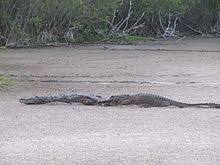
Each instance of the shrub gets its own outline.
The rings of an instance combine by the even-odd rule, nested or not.
[[[127,21],[119,27],[119,32],[121,32],[126,28],[130,28],[138,20],[144,25],[132,31],[128,31],[127,33],[143,35],[148,35],[157,34],[164,30],[163,28],[167,26],[169,17],[171,15],[172,22],[177,17],[187,24],[205,33],[209,33],[215,24],[220,21],[217,15],[220,9],[220,4],[219,0],[138,0],[111,0],[113,1],[105,0],[28,0],[0,0],[0,30],[0,37],[5,39],[6,38],[7,42],[32,43],[38,42],[43,43],[59,41],[72,42],[92,42],[106,38],[118,36],[111,33],[113,26],[119,23],[127,18],[129,10],[134,11]],[[180,22],[178,25],[179,30],[185,31],[190,30]],[[143,17],[139,17],[144,13],[145,13]],[[1,41],[3,45],[6,41]]]

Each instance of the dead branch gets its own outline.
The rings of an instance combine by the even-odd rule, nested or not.
[[[132,29],[136,28],[137,26],[136,26],[143,17],[145,15],[145,12],[142,13],[142,14],[139,18],[133,25],[130,29],[126,30],[127,33],[129,33]],[[138,26],[139,26],[139,25]]]
[[[171,24],[171,13],[169,13],[169,17],[167,29],[169,29]]]
[[[119,31],[123,24],[128,20],[129,20],[130,16],[134,13],[133,12],[132,10],[131,13],[127,16],[126,20],[125,18],[123,22],[122,20],[122,22],[118,27],[116,30],[116,32]]]
[[[165,33],[160,35],[164,36],[162,37],[166,39],[172,37],[178,37],[174,34],[176,33],[177,21],[179,20],[180,22],[180,18],[178,17],[176,17],[173,23],[173,27],[171,27],[171,15],[169,12],[169,16],[168,25],[165,31],[163,32]]]
[[[130,15],[132,11],[131,12],[132,6],[132,0],[130,0],[129,6],[128,15],[126,16],[129,16]],[[129,21],[129,19],[127,19],[123,32],[124,31],[127,29]]]
[[[176,42],[178,42],[186,38],[186,36],[183,36],[183,37],[177,40]]]
[[[174,32],[175,34],[177,23],[177,19],[178,21],[179,17],[176,17],[174,22],[174,26],[172,31],[169,37],[173,37],[174,36],[175,38]]]
[[[163,38],[165,38],[165,39],[170,37],[171,30],[170,25],[171,27],[171,15],[169,12],[169,16],[167,28],[165,30],[163,35],[162,33]]]
[[[189,28],[197,33],[201,34],[203,36],[207,36],[199,30],[196,29],[187,24],[183,22],[182,23]]]
[[[111,29],[112,27],[111,32],[117,33],[115,32],[118,32],[121,28],[125,23],[124,29],[123,27],[122,33],[128,33],[132,30],[140,27],[143,25],[137,25],[141,19],[142,19],[145,14],[145,12],[143,12],[141,16],[139,18],[131,27],[132,28],[126,29],[128,28],[129,20],[133,13],[132,8],[132,0],[130,0],[128,12],[127,16],[123,21],[123,19],[120,21],[115,25],[112,24],[114,23],[107,20],[106,22],[111,26]]]

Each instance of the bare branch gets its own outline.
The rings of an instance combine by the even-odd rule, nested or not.
[[[182,23],[189,28],[197,33],[201,34],[203,36],[207,36],[199,30],[196,29],[183,22]]]
[[[130,29],[126,30],[127,34],[128,33],[133,29],[135,28],[138,23],[143,17],[145,14],[145,12],[143,12],[141,16],[139,18],[133,25]]]
[[[171,23],[171,14],[169,12],[169,18],[167,27],[165,31],[165,33],[168,29],[169,30]]]
[[[167,27],[164,32],[164,34],[161,34],[164,39],[165,37],[165,39],[170,37],[170,33],[171,19],[171,15],[169,12],[169,18]]]
[[[186,36],[185,36],[181,38],[176,41],[176,43],[186,38]]]
[[[171,32],[169,37],[170,37],[174,36],[175,30],[176,32],[177,21],[179,18],[180,17],[176,17],[174,22],[174,26],[172,32]]]
[[[1,35],[0,36],[1,39],[7,40],[7,38]]]
[[[106,21],[111,27],[112,29],[114,27],[113,23],[107,20]]]
[[[131,12],[132,4],[132,0],[130,0],[129,6],[128,15],[126,16],[129,16]],[[123,31],[125,31],[127,29],[129,21],[129,19],[127,19],[126,24]]]
[[[173,24],[174,24],[172,28],[171,25],[171,15],[169,12],[169,18],[168,25],[165,31],[164,30],[164,34],[161,34],[163,38],[166,38],[164,39],[172,37],[176,37],[175,33],[176,31],[177,21],[180,20],[181,21],[179,17],[176,17]]]
[[[121,27],[130,17],[133,13],[133,11],[131,11],[131,13],[126,17],[128,18],[124,19],[124,21],[120,24],[116,30],[117,31],[119,31]]]
[[[163,25],[161,17],[161,12],[159,10],[158,16],[159,14],[159,19],[160,25],[163,31],[165,31],[165,27]]]

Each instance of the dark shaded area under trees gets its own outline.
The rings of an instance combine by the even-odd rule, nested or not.
[[[130,35],[149,36],[157,36],[165,38],[188,35],[200,35],[204,36],[211,35],[220,36],[220,0],[111,0],[113,1],[105,0],[0,0],[0,45],[4,46],[11,43],[29,44],[38,43],[40,44],[58,42],[78,43],[91,42],[99,42],[111,40],[119,40],[125,38]]]

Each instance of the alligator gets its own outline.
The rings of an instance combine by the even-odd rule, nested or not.
[[[193,107],[201,107],[216,108],[220,108],[220,104],[210,103],[194,103],[192,104],[188,103],[180,102],[164,97],[158,95],[148,94],[136,94],[134,95],[120,95],[112,96],[108,99],[103,101],[98,102],[98,104],[100,104],[104,106],[108,106],[127,105],[139,105],[139,106],[147,108],[148,107],[162,107],[175,106],[180,108]]]
[[[85,105],[93,105],[108,106],[129,105],[138,105],[138,106],[147,108],[148,107],[164,107],[173,106],[181,108],[192,107],[199,107],[216,108],[220,108],[220,104],[210,103],[192,103],[194,104],[188,103],[180,102],[164,97],[158,95],[148,94],[144,94],[124,95],[119,95],[111,96],[110,98],[106,99],[102,98],[101,96],[95,95],[87,95],[83,94],[69,93],[70,94],[65,94],[53,96],[43,96],[39,97],[37,96],[30,98],[26,99],[22,98],[21,97],[20,102],[28,105],[35,104],[44,104],[52,102],[56,102],[73,103],[71,102],[81,103]]]
[[[32,105],[43,104],[55,102],[72,103],[81,103],[85,105],[94,105],[104,100],[100,97],[102,96],[95,95],[79,94],[74,93],[70,92],[72,93],[63,94],[52,96],[37,96],[29,98],[23,98],[19,99],[20,103],[22,103],[28,105]]]

